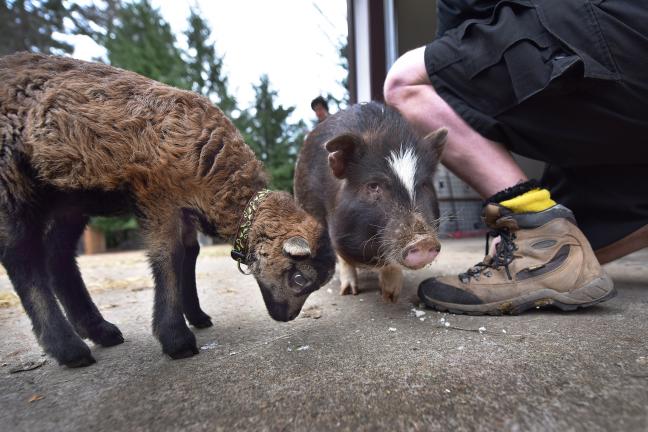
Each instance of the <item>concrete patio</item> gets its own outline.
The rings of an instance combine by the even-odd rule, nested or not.
[[[32,334],[29,321],[17,301],[4,271],[0,268],[0,431],[39,431],[310,430],[425,430],[594,431],[601,430],[648,431],[648,251],[642,251],[606,267],[617,285],[619,295],[607,303],[572,313],[541,309],[515,317],[475,317],[444,314],[420,308],[415,293],[418,282],[427,276],[460,272],[481,259],[482,239],[446,240],[438,262],[425,270],[408,273],[406,288],[397,304],[384,304],[379,298],[376,275],[363,272],[360,296],[338,296],[338,278],[310,297],[301,316],[291,323],[276,323],[268,317],[254,278],[240,275],[224,246],[204,247],[198,262],[197,276],[204,310],[212,316],[214,327],[195,331],[201,351],[191,359],[173,361],[163,355],[150,330],[153,288],[143,252],[82,256],[79,261],[89,289],[105,317],[120,327],[127,342],[114,348],[91,347],[98,363],[83,369],[66,369],[43,355]]]

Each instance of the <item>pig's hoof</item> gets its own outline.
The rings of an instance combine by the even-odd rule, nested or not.
[[[105,320],[87,329],[88,334],[90,339],[95,343],[105,347],[115,346],[124,342],[124,339],[121,332],[118,327],[111,323]]]
[[[178,328],[170,330],[161,335],[160,340],[163,348],[163,352],[168,355],[173,359],[180,359],[190,357],[199,353],[194,335],[186,326],[183,328]]]
[[[213,324],[210,316],[199,310],[199,313],[195,314],[187,314],[187,319],[191,325],[199,329],[211,327]]]
[[[388,303],[397,303],[398,299],[398,295],[397,295],[394,293],[382,293],[382,297],[385,302]]]
[[[358,291],[357,286],[349,284],[345,284],[347,285],[342,285],[340,288],[340,295],[347,295],[349,294],[358,295]]]

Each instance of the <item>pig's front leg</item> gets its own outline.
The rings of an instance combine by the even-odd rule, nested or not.
[[[357,272],[355,266],[345,261],[342,257],[338,255],[338,261],[340,264],[340,295],[344,295],[349,294],[349,290],[353,295],[358,295],[358,279]]]
[[[402,268],[395,266],[388,266],[380,269],[379,274],[379,285],[381,289],[383,300],[387,302],[397,302],[403,283],[403,277]]]

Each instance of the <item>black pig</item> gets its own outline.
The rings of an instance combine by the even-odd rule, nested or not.
[[[419,269],[432,262],[440,250],[437,234],[439,210],[433,178],[447,135],[447,129],[441,129],[421,138],[411,128],[397,111],[381,104],[372,102],[353,106],[326,119],[309,134],[299,156],[295,178],[295,195],[299,204],[327,227],[340,263],[341,294],[357,293],[357,265],[378,268],[382,297],[388,301],[396,302],[402,286],[402,268]]]

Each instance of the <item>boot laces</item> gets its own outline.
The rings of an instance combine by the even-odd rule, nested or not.
[[[485,274],[488,278],[491,274],[489,269],[498,270],[503,266],[509,280],[513,280],[509,268],[509,264],[515,259],[514,252],[518,249],[515,243],[516,235],[507,229],[498,229],[487,232],[486,237],[485,259],[463,273],[459,274],[459,278],[462,283],[467,283],[472,277],[479,281],[480,275]],[[489,257],[490,238],[500,237],[500,242],[496,245],[494,255]]]

